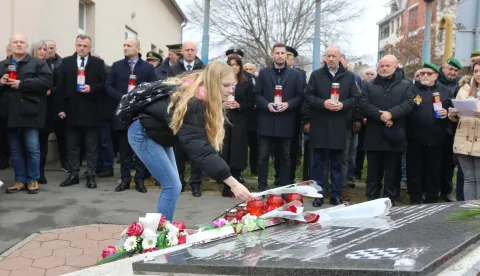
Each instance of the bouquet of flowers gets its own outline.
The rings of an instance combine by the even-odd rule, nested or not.
[[[116,247],[110,246],[106,249],[102,250],[102,255],[103,259],[96,264],[99,265],[107,263],[131,256],[137,253],[138,254],[156,251],[162,249],[186,243],[186,238],[192,233],[187,233],[185,230],[185,225],[183,221],[171,223],[161,214],[149,213],[144,217],[139,218],[139,222],[134,222],[126,229],[122,232],[121,237]]]

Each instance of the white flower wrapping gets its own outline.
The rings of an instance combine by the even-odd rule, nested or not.
[[[317,198],[323,198],[323,195],[319,193],[322,189],[315,181],[311,181],[300,182],[302,183],[293,184],[268,190],[261,192],[251,194],[255,197],[258,197],[266,195],[274,194],[278,195],[279,194],[284,194],[297,193],[305,196]]]
[[[304,208],[302,203],[299,201],[294,201],[289,203],[271,211],[260,216],[260,218],[266,219],[273,218],[281,218],[290,220],[294,220],[304,222],[306,222],[304,218],[303,213]],[[294,213],[286,210],[291,206],[295,206],[296,208],[296,212]]]

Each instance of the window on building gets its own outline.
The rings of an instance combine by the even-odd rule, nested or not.
[[[78,33],[81,34],[86,34],[86,15],[87,9],[86,4],[81,1],[79,3],[79,9],[78,28]]]
[[[390,30],[389,26],[391,25],[388,24],[386,25],[381,27],[380,35],[380,39],[383,39],[388,38],[389,34],[390,34]]]
[[[132,37],[137,38],[138,36],[137,32],[133,31],[133,30],[126,26],[125,29],[125,39]]]
[[[415,7],[411,9],[409,11],[409,26],[418,26],[418,7]]]

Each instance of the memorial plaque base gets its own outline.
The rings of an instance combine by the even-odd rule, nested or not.
[[[388,217],[352,220],[338,220],[320,224],[296,225],[286,223],[263,230],[235,236],[205,244],[197,245],[168,254],[159,256],[152,261],[133,263],[133,269],[136,274],[151,275],[161,272],[218,275],[260,275],[264,276],[299,275],[353,275],[430,275],[437,269],[468,246],[477,241],[480,236],[480,224],[446,220],[450,215],[467,210],[464,202],[454,203],[407,206],[392,208]]]

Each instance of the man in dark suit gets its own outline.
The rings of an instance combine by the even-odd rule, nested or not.
[[[194,70],[200,70],[205,67],[202,61],[196,57],[197,52],[197,48],[195,42],[191,41],[185,41],[181,48],[182,57],[178,59],[177,63],[171,65],[168,75],[169,77],[173,77],[182,74],[186,73],[190,73]],[[184,178],[185,170],[185,164],[188,158],[186,154],[178,141],[177,140],[174,149],[176,162],[179,174],[180,179],[182,183],[182,193],[184,190],[186,185],[185,176]],[[192,165],[190,177],[189,181],[192,188],[192,194],[201,194],[200,185],[202,181],[202,171],[198,168]]]
[[[255,98],[257,106],[259,110],[258,119],[258,127],[257,131],[259,136],[258,188],[261,192],[267,188],[268,170],[268,166],[269,158],[273,152],[279,152],[280,185],[288,185],[291,179],[290,173],[290,147],[292,138],[296,135],[297,111],[301,106],[303,99],[302,80],[298,71],[288,67],[286,61],[287,56],[286,45],[279,43],[274,45],[272,50],[273,66],[262,69],[259,74],[255,88]],[[276,91],[281,91],[281,96],[274,97]],[[276,149],[272,152],[272,147]]]
[[[342,203],[341,194],[341,190],[342,172],[341,167],[343,155],[346,146],[347,124],[349,120],[349,111],[355,106],[357,93],[357,86],[352,72],[348,71],[340,62],[341,56],[341,49],[337,46],[331,46],[326,49],[325,60],[325,65],[311,74],[308,84],[305,90],[305,101],[309,108],[308,114],[310,118],[309,132],[310,146],[313,151],[313,166],[310,176],[315,180],[323,187],[325,183],[323,182],[324,176],[326,159],[329,158],[330,162],[330,167],[332,190],[330,200],[330,204],[337,205]],[[339,90],[336,97],[331,97],[332,86],[333,82],[339,84]],[[323,198],[316,198],[313,203],[313,207],[319,207],[323,205]]]
[[[97,187],[95,176],[95,172],[97,164],[97,156],[98,140],[100,121],[97,116],[100,110],[99,96],[103,93],[105,93],[104,88],[106,77],[105,64],[103,60],[90,55],[91,45],[91,37],[84,35],[79,35],[76,39],[76,52],[74,55],[64,58],[59,69],[58,78],[58,86],[59,96],[57,99],[58,116],[62,119],[66,120],[66,137],[69,167],[69,177],[59,185],[63,187],[69,186],[80,183],[78,176],[80,168],[80,144],[81,138],[83,135],[85,144],[87,167],[87,187],[92,189]],[[84,84],[81,86],[80,76],[80,68],[84,69]]]
[[[147,62],[141,59],[140,48],[140,42],[135,38],[128,38],[124,43],[124,54],[125,58],[113,63],[106,83],[106,91],[109,96],[114,99],[117,103],[121,100],[122,96],[129,92],[129,78],[135,77],[137,85],[144,82],[152,82],[158,80],[153,66]],[[134,153],[129,144],[127,133],[129,125],[125,122],[121,122],[118,118],[114,118],[113,128],[118,138],[119,146],[122,182],[116,187],[115,191],[120,192],[130,188],[132,164],[135,168],[135,186],[138,191],[146,194],[147,190],[144,184],[146,169],[142,162],[137,157],[133,161]]]

